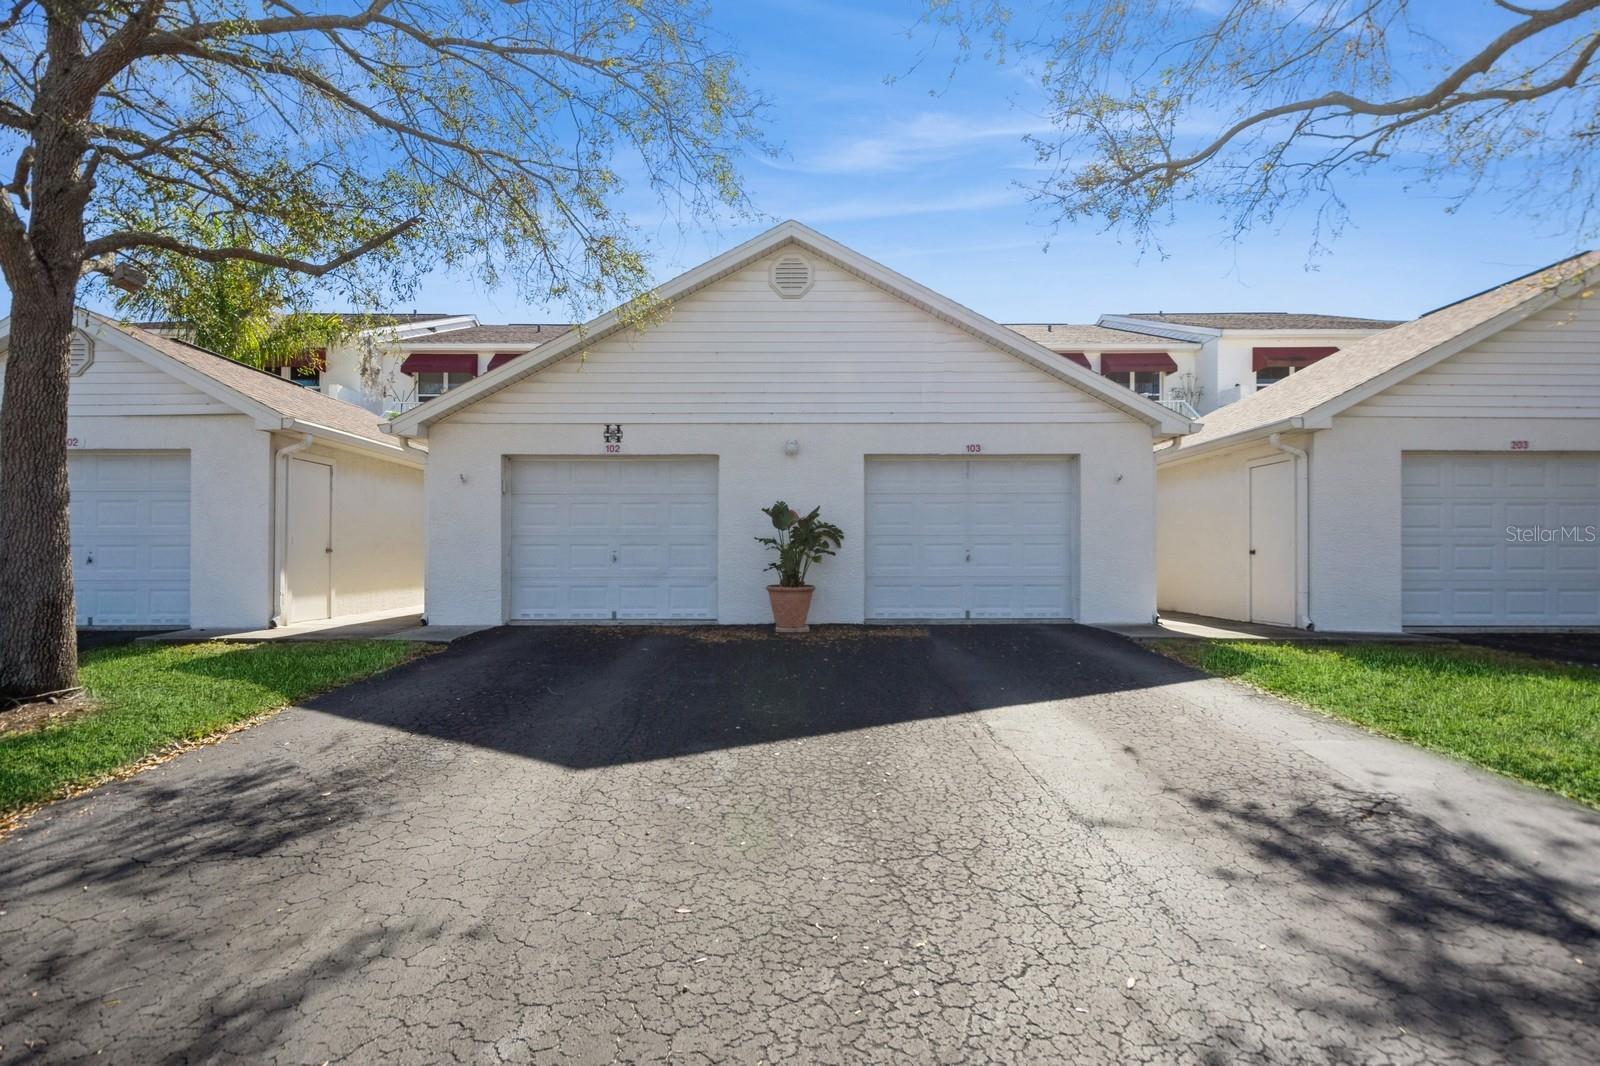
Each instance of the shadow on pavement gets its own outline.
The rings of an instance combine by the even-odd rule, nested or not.
[[[984,709],[1117,692],[1190,680],[1201,675],[1106,632],[1070,624],[933,627],[827,627],[796,640],[754,628],[505,627],[458,641],[447,652],[304,704],[314,710],[571,767],[589,769],[957,715]]]
[[[1463,1038],[1499,1061],[1540,1062],[1553,1058],[1537,1045],[1564,1028],[1584,1032],[1600,1012],[1600,982],[1595,976],[1600,934],[1592,915],[1566,901],[1549,881],[1482,841],[1448,833],[1432,821],[1369,794],[1332,790],[1317,800],[1286,806],[1241,799],[1238,794],[1188,793],[1192,807],[1209,815],[1216,830],[1236,840],[1261,862],[1259,876],[1280,883],[1323,916],[1294,927],[1289,950],[1332,962],[1349,977],[1351,986],[1383,989],[1395,1017],[1411,1032]],[[1380,1024],[1369,1007],[1345,1004],[1331,987],[1315,985],[1289,990],[1309,1012],[1343,1014],[1360,1025]],[[1550,1031],[1531,1032],[1518,1019],[1543,1018]],[[1352,941],[1349,919],[1353,914],[1367,934]],[[1494,948],[1517,944],[1509,953]]]

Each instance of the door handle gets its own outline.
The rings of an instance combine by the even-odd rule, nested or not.
[[[970,562],[972,557],[971,550],[972,549],[968,548],[965,553],[965,561]]]
[[[1249,555],[1253,556],[1257,554],[1257,550],[1252,547],[1249,551]]]
[[[328,546],[325,550],[325,554],[332,554],[333,548]]]
[[[615,549],[611,553],[611,561],[614,563],[618,561],[618,553]]]

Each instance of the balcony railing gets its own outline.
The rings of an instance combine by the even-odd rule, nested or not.
[[[1155,398],[1156,402],[1188,419],[1195,420],[1199,418],[1198,413],[1188,401],[1174,398]]]

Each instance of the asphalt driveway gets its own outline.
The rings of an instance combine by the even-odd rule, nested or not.
[[[1592,1063],[1600,1059],[1600,935],[1585,872],[1600,869],[1600,816],[1199,676],[1117,637],[1075,626],[977,626],[916,630],[852,629],[785,641],[747,630],[515,629],[495,630],[38,816],[0,847],[0,1060],[326,1062],[1173,1062]]]

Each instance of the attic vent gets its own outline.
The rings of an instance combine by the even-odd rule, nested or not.
[[[83,331],[74,331],[70,344],[69,373],[74,376],[81,375],[92,364],[94,348],[93,342]]]
[[[814,279],[812,266],[805,258],[794,254],[781,256],[772,264],[770,275],[770,285],[782,298],[795,299],[804,296],[813,285]]]

